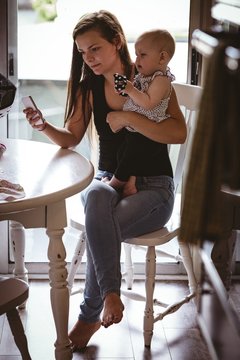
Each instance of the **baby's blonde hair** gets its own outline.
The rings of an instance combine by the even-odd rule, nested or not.
[[[159,50],[162,51],[166,51],[169,55],[170,59],[172,58],[175,52],[175,41],[173,37],[167,30],[163,29],[155,29],[143,33],[137,38],[136,43],[142,40],[146,40],[152,43],[155,48],[158,44],[159,46]]]

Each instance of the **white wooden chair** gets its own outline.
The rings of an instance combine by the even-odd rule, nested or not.
[[[170,159],[174,149],[178,146],[178,154],[174,173],[175,191],[176,200],[172,215],[168,223],[162,228],[156,231],[135,238],[131,238],[124,241],[125,257],[125,272],[123,275],[126,280],[128,289],[132,289],[134,269],[131,252],[133,246],[142,247],[146,250],[145,279],[146,297],[142,297],[130,291],[120,291],[125,295],[137,300],[141,299],[145,301],[144,323],[143,328],[145,346],[150,347],[153,331],[154,323],[170,313],[174,312],[196,295],[197,287],[197,283],[194,274],[191,253],[188,244],[178,241],[181,255],[175,256],[155,248],[164,244],[177,237],[179,230],[181,203],[180,199],[182,194],[178,193],[186,165],[187,152],[190,147],[190,135],[199,106],[202,89],[202,87],[178,83],[173,83],[179,102],[185,116],[188,130],[188,135],[186,143],[179,145],[170,145]],[[159,301],[153,299],[156,270],[156,256],[170,257],[183,262],[187,273],[190,293],[183,299],[167,306]],[[81,262],[85,249],[85,237],[84,217],[83,210],[81,214],[76,214],[77,218],[70,219],[70,225],[81,232],[69,270],[68,281],[70,292],[73,294],[82,290],[82,289],[72,292],[73,283],[76,272]],[[154,317],[153,305],[158,305],[166,307],[163,312]]]
[[[14,337],[15,342],[21,354],[23,360],[31,360],[28,348],[27,339],[24,330],[17,308],[19,306],[27,300],[28,296],[29,287],[27,283],[21,280],[16,278],[12,278],[0,277],[0,315],[6,314],[9,324],[11,330]]]

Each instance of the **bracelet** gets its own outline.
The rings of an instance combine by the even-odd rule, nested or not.
[[[43,126],[40,130],[39,128],[38,131],[42,131],[45,130],[45,129],[47,125],[46,120],[45,119],[41,119],[43,120]]]

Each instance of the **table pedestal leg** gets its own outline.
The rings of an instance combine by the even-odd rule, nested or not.
[[[51,290],[51,300],[52,310],[54,318],[56,329],[57,335],[57,339],[55,343],[55,358],[58,360],[68,360],[72,359],[72,353],[70,345],[70,341],[68,337],[68,327],[69,305],[69,292],[67,286],[67,272],[65,259],[66,257],[66,253],[64,245],[62,241],[62,237],[64,233],[64,229],[58,230],[47,229],[47,233],[49,237],[48,257],[50,262],[49,265],[50,265],[49,274]]]

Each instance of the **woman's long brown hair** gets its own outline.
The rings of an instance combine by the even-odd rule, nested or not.
[[[97,30],[105,40],[113,44],[118,41],[122,44],[119,50],[119,55],[125,70],[125,74],[129,80],[131,76],[132,70],[132,63],[128,49],[125,35],[121,26],[117,18],[111,13],[105,10],[100,10],[100,11],[84,15],[78,22],[73,31],[73,43],[72,60],[69,80],[65,113],[65,123],[74,111],[74,105],[76,102],[77,96],[80,90],[82,97],[82,107],[84,122],[86,126],[90,115],[89,102],[89,97],[93,78],[96,76],[93,72],[84,62],[81,54],[78,50],[75,41],[76,37],[81,34],[81,35],[90,30]]]

